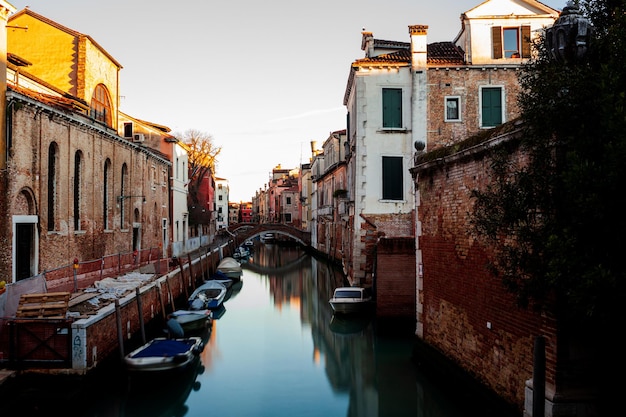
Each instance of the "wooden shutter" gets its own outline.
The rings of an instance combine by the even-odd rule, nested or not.
[[[402,128],[402,89],[396,88],[383,88],[383,128]]]
[[[530,30],[530,26],[523,26],[521,27],[522,31],[522,38],[521,57],[524,58],[530,58],[531,54],[531,49]]]
[[[402,167],[403,159],[402,157],[383,157],[382,163],[383,167],[383,176],[382,174],[383,184],[383,199],[388,200],[403,200],[403,171]]]
[[[503,54],[502,37],[502,31],[500,26],[493,26],[492,29],[492,34],[493,56],[494,59],[501,59]]]
[[[482,107],[481,111],[482,115],[482,127],[494,127],[500,125],[502,122],[502,89],[498,87],[491,87],[481,89],[482,99]]]

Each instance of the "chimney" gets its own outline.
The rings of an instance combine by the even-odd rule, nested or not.
[[[6,121],[6,102],[7,82],[6,78],[7,70],[7,26],[9,15],[15,12],[15,8],[9,3],[3,0],[0,0],[0,169],[5,169],[7,166],[6,153],[7,155]]]
[[[373,33],[368,31],[362,31],[362,40],[361,49],[366,52],[365,53],[366,58],[370,58],[374,56],[374,42]]]
[[[428,25],[411,25],[409,28],[411,43],[412,69],[425,69],[427,62],[427,35]]]
[[[412,139],[414,144],[422,149],[427,148],[427,105],[428,97],[427,38],[427,32],[428,26],[424,25],[413,25],[409,27],[411,43],[411,64],[412,86]]]

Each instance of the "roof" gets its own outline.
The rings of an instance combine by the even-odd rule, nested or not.
[[[409,66],[411,63],[411,57],[410,44],[403,42],[394,42],[400,49],[396,51],[372,57],[368,57],[356,60],[352,63],[346,90],[344,97],[344,104],[346,104],[357,68],[361,67],[390,66]],[[461,66],[466,64],[465,55],[463,49],[451,42],[436,42],[427,45],[427,65],[436,67],[439,66]],[[376,46],[381,42],[385,45],[392,45],[391,41],[384,41],[374,40]]]
[[[435,65],[465,65],[464,51],[452,42],[437,42],[427,45],[427,63]],[[404,47],[406,43],[396,42],[402,48],[394,52],[383,54],[377,56],[364,58],[354,61],[353,67],[362,65],[383,64],[385,65],[403,63],[410,64],[411,60],[411,53],[409,49]]]
[[[34,12],[27,7],[9,17],[8,22],[10,22],[23,15],[27,15],[31,17],[47,24],[67,33],[76,38],[85,38],[89,39],[91,43],[95,46],[116,65],[119,69],[123,68],[121,64],[114,58],[101,46],[90,36],[79,32],[62,25],[44,16]]]

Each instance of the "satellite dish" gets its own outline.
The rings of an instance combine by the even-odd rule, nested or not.
[[[426,145],[425,142],[421,141],[422,140],[418,140],[414,142],[414,147],[416,150],[417,151],[422,151],[424,150]]]

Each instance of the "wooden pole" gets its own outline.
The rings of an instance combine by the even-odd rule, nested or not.
[[[170,284],[169,279],[167,276],[165,281],[167,286],[167,287],[169,298],[171,301],[172,306],[172,310],[174,311],[176,310],[174,300],[172,293]],[[166,317],[165,315],[164,317]]]
[[[124,351],[124,342],[122,326],[121,311],[119,301],[118,299],[115,299],[115,306],[117,326],[118,340],[119,346],[120,358],[123,362],[125,356]]]
[[[159,292],[159,297],[161,308],[162,316],[165,321],[166,317],[166,312],[162,289],[160,282],[159,282],[157,286],[158,294]]]
[[[136,296],[138,312],[138,316],[140,325],[141,335],[143,344],[147,343],[146,342],[145,326],[142,308],[142,303],[141,299],[140,290],[139,288],[136,288]]]

